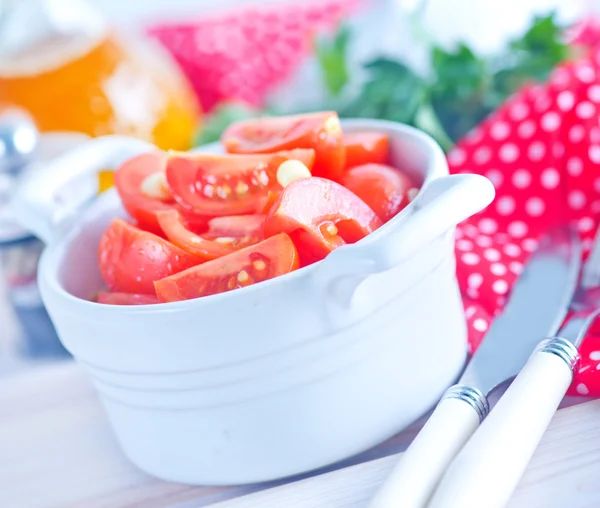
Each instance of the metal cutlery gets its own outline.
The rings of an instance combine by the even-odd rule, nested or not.
[[[569,320],[556,337],[549,338],[541,342],[534,353],[483,423],[459,453],[446,471],[427,508],[501,508],[507,504],[550,421],[572,381],[574,370],[579,357],[578,349],[589,328],[600,313],[597,309],[584,317],[575,317]]]
[[[583,267],[581,276],[580,285],[577,291],[574,299],[571,305],[571,309],[575,311],[589,311],[600,307],[600,225],[595,234],[594,240],[587,259]]]
[[[426,505],[440,479],[454,458],[487,415],[489,408],[487,397],[492,390],[518,373],[541,338],[554,335],[564,320],[576,289],[581,265],[581,247],[577,233],[568,227],[551,229],[541,240],[538,249],[531,257],[515,286],[503,313],[495,319],[458,383],[449,388],[429,419],[371,502],[369,508],[420,508]]]
[[[595,234],[595,238],[588,257],[582,271],[581,282],[580,281],[581,288],[585,290],[600,285],[600,225]]]

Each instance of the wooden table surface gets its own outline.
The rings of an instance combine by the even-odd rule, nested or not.
[[[126,459],[118,447],[95,391],[78,366],[71,361],[64,361],[53,365],[31,368],[0,380],[0,508],[122,508],[131,506],[193,508],[204,506],[277,485],[283,482],[249,487],[217,488],[193,487],[160,481],[141,472]],[[405,448],[419,428],[418,423],[394,439],[346,463],[351,464],[389,455]]]
[[[295,508],[362,507],[398,457],[387,456],[405,447],[419,427],[418,423],[394,439],[346,463],[345,468],[291,481],[248,487],[219,488],[195,487],[165,482],[151,477],[140,471],[125,458],[119,449],[94,391],[79,368],[72,361],[31,369],[0,381],[0,508],[95,508],[156,507],[193,508],[211,505],[227,508],[247,508],[256,506]],[[559,410],[510,507],[600,507],[600,400]]]

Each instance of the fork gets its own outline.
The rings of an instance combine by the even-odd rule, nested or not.
[[[571,305],[572,310],[579,311],[594,309],[600,307],[600,225],[596,231],[591,249],[588,257],[583,267],[579,289]]]

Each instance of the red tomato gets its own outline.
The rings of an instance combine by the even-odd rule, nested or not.
[[[100,271],[106,283],[112,291],[119,292],[149,294],[154,293],[154,281],[179,272],[200,263],[200,259],[187,253],[178,247],[154,234],[142,230],[120,219],[114,219],[104,233],[99,244],[99,261]]]
[[[298,253],[289,236],[285,234],[279,234],[261,242],[228,255],[205,263],[155,282],[154,286],[159,300],[163,302],[169,302],[190,299],[225,292],[276,277],[294,270],[298,267]]]
[[[256,244],[263,240],[262,226],[264,221],[265,215],[242,215],[238,216],[228,216],[212,218],[209,222],[209,231],[202,235],[204,238],[232,246],[235,250]]]
[[[375,132],[352,132],[343,134],[343,140],[346,151],[346,167],[349,168],[370,163],[388,164],[389,160],[389,139],[387,134]]]
[[[255,215],[247,215],[231,216],[217,217],[210,220],[208,224],[208,234],[219,236],[226,236],[239,238],[246,236],[262,236],[262,226],[266,215],[260,214]]]
[[[154,294],[139,294],[116,292],[99,292],[97,296],[97,302],[102,304],[119,305],[138,305],[155,304],[160,303]]]
[[[337,112],[320,112],[293,116],[265,118],[237,122],[229,126],[222,135],[221,139],[228,152],[235,153],[268,153],[280,150],[289,150],[295,148],[312,148],[317,153],[312,174],[336,180],[341,176],[345,163],[345,153],[342,137],[342,132]]]
[[[380,164],[367,164],[347,170],[343,175],[342,184],[370,206],[384,223],[391,219],[409,203],[409,190],[414,187],[408,177],[403,173],[392,167]]]
[[[155,152],[137,156],[128,160],[115,171],[115,186],[125,209],[138,224],[142,228],[157,233],[161,231],[156,218],[156,211],[167,210],[174,208],[174,200],[163,201],[149,197],[141,192],[141,184],[149,175],[164,171],[166,164],[166,154],[162,152]]]
[[[285,188],[265,219],[263,231],[266,237],[283,232],[288,233],[297,245],[304,264],[322,259],[334,249],[344,244],[358,241],[379,227],[382,223],[372,209],[348,189],[334,182],[316,177],[295,180]]]
[[[261,211],[262,214],[267,214],[273,205],[277,200],[281,192],[277,192],[269,191],[263,207]]]
[[[270,190],[280,191],[281,187],[276,181],[276,173],[279,166],[285,160],[298,159],[310,168],[314,164],[315,150],[296,149],[277,153],[261,155],[203,154],[183,154],[171,155],[167,162],[166,176],[168,184],[177,202],[185,209],[192,213],[207,216],[214,216],[248,214],[259,212],[264,208]]]
[[[177,210],[160,211],[157,214],[159,224],[167,238],[175,245],[188,253],[198,257],[203,261],[208,261],[228,254],[236,250],[231,244],[231,242],[223,243],[209,239],[203,237],[194,233],[184,224],[182,217]]]

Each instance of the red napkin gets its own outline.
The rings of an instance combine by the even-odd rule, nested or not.
[[[496,199],[487,209],[457,227],[456,251],[458,280],[463,292],[465,309],[469,327],[469,340],[471,351],[475,350],[484,336],[492,318],[503,306],[507,295],[531,252],[536,248],[538,237],[550,226],[568,221],[576,225],[583,239],[584,250],[587,255],[600,220],[600,49],[597,45],[598,31],[592,23],[578,32],[577,42],[587,44],[587,54],[578,60],[557,67],[545,84],[527,86],[511,98],[456,146],[447,156],[452,173],[481,173],[494,183],[497,193]],[[600,396],[600,334],[590,333],[582,346],[582,359],[569,394]]]
[[[179,24],[160,25],[150,29],[149,33],[160,41],[171,53],[191,82],[204,109],[208,111],[220,101],[240,100],[256,106],[262,105],[265,95],[278,84],[288,79],[310,52],[313,36],[317,31],[331,30],[357,6],[361,0],[306,0],[283,5],[241,9],[221,15]]]

